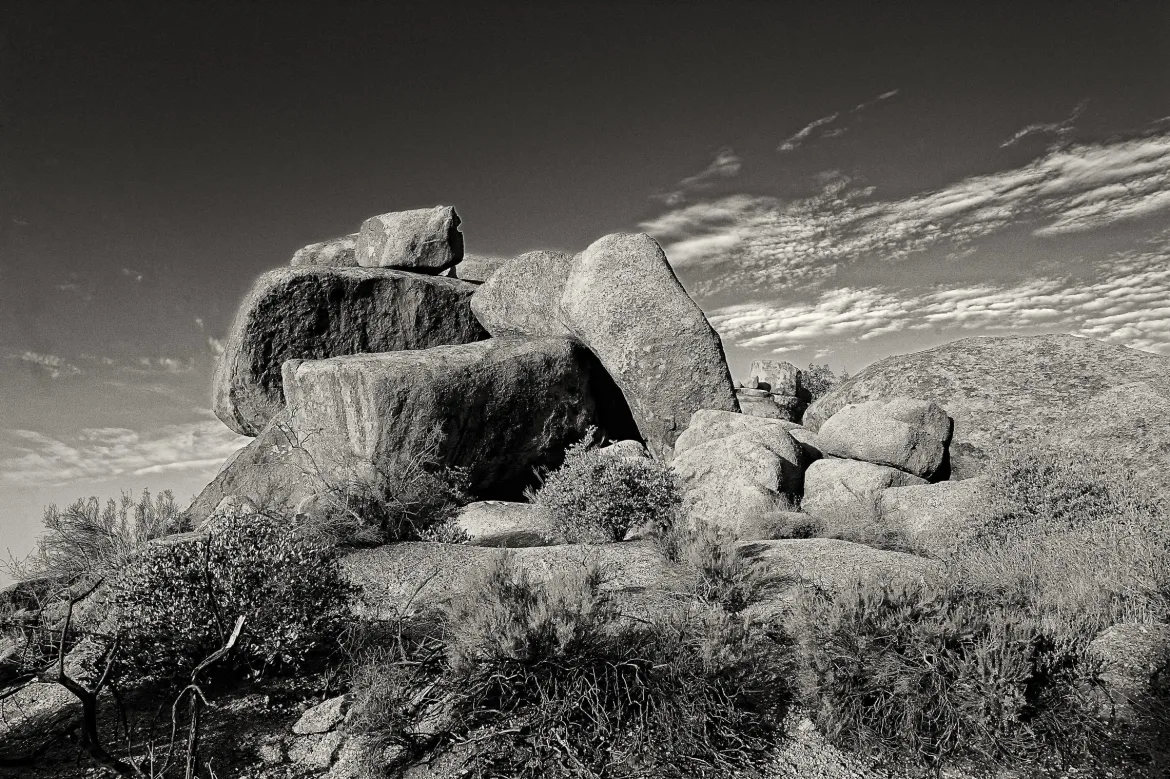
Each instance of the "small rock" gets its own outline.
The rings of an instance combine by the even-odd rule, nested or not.
[[[359,266],[400,269],[422,273],[437,274],[459,263],[463,259],[464,244],[463,237],[459,229],[460,219],[454,208],[449,206],[437,206],[433,208],[387,213],[369,218],[362,225],[355,244],[355,255]]]
[[[291,731],[297,735],[308,735],[325,733],[334,729],[343,721],[349,705],[347,695],[340,695],[329,699],[308,709],[294,725]]]
[[[273,740],[262,743],[259,747],[258,752],[260,759],[263,763],[271,765],[283,762],[285,758],[285,753],[283,744],[278,740]]]

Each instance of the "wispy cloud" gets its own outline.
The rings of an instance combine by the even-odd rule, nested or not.
[[[1120,253],[1093,278],[1045,277],[1011,285],[984,284],[955,287],[940,285],[922,291],[901,291],[882,287],[844,288],[827,291],[810,303],[780,304],[742,304],[719,308],[708,316],[722,337],[743,348],[768,350],[776,353],[868,341],[888,334],[928,330],[989,331],[1059,330],[1144,350],[1170,354],[1170,244],[1161,251]]]
[[[0,482],[28,486],[60,485],[64,483],[177,471],[212,474],[223,460],[250,440],[234,433],[215,420],[202,420],[192,423],[172,425],[145,431],[136,431],[124,428],[85,428],[73,439],[54,438],[35,431],[19,429],[0,431],[0,438],[7,439],[5,449],[9,454],[0,460]]]
[[[25,351],[21,353],[9,355],[9,359],[14,359],[32,366],[41,373],[53,379],[66,378],[82,374],[82,369],[70,363],[60,356],[32,351]]]
[[[1008,140],[1001,144],[1001,148],[1009,147],[1026,138],[1034,136],[1052,137],[1059,141],[1066,140],[1074,130],[1076,120],[1082,115],[1088,104],[1087,99],[1077,104],[1069,116],[1057,122],[1049,123],[1036,123],[1030,124],[1018,131]]]
[[[719,182],[737,176],[741,169],[742,160],[731,147],[722,147],[708,166],[698,173],[680,180],[672,191],[656,196],[660,200],[671,206],[677,205],[685,201],[690,195],[710,188]]]
[[[822,129],[870,108],[894,97],[900,92],[897,88],[881,94],[871,100],[865,101],[846,111],[839,111],[814,120],[786,139],[777,147],[777,151],[784,152],[794,151],[811,138],[816,137],[839,137],[847,132],[849,128],[840,126],[829,129]]]

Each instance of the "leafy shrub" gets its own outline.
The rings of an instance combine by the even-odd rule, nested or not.
[[[185,680],[197,664],[224,644],[238,615],[246,618],[237,646],[219,667],[252,671],[295,669],[303,665],[322,641],[338,631],[347,612],[350,589],[344,581],[335,551],[290,530],[282,520],[264,515],[225,517],[210,535],[149,545],[131,559],[113,584],[113,602],[120,619],[120,670],[122,676],[154,676],[169,680]]]
[[[592,436],[587,433],[586,440],[568,447],[563,465],[546,476],[539,491],[528,497],[547,512],[554,530],[569,543],[597,543],[622,540],[630,529],[648,525],[657,526],[672,523],[682,504],[681,492],[674,473],[666,464],[647,458],[616,457],[601,453],[588,445]]]
[[[809,395],[810,402],[814,401],[827,394],[849,378],[848,372],[844,368],[839,376],[833,373],[829,365],[818,365],[811,363],[802,373],[802,386]]]
[[[855,590],[838,593],[811,593],[802,597],[801,653],[804,698],[827,737],[838,745],[906,767],[938,769],[958,762],[1019,767],[1056,755],[1071,757],[1088,755],[1104,741],[1104,729],[1095,719],[1095,667],[1086,654],[1087,643],[1048,633],[1028,611],[946,583],[892,583],[861,581]]]
[[[788,580],[768,575],[762,566],[748,558],[738,545],[738,538],[734,533],[705,521],[686,521],[678,520],[662,528],[655,537],[664,555],[668,560],[682,564],[693,572],[693,592],[702,601],[716,605],[735,615],[760,600],[762,596]]]

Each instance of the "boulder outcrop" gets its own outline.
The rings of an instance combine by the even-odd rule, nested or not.
[[[452,276],[468,281],[479,283],[486,283],[495,272],[508,262],[508,258],[478,255],[469,255],[465,254],[462,260],[451,269]]]
[[[533,251],[518,256],[504,263],[471,296],[471,307],[475,315],[486,330],[494,336],[524,336],[541,337],[574,335],[565,322],[561,306],[561,299],[573,260],[571,255],[553,251]]]
[[[433,208],[387,213],[372,217],[363,222],[355,243],[355,255],[359,266],[410,270],[422,273],[438,274],[460,262],[463,258],[464,244],[462,234],[459,230],[460,219],[454,208],[449,206],[437,206]]]
[[[875,400],[844,406],[824,422],[818,432],[821,451],[825,454],[893,467],[924,478],[931,478],[943,467],[953,424],[945,411],[935,403],[903,397]]]
[[[766,360],[754,360],[750,367],[750,378],[756,381],[756,385],[767,390],[776,395],[801,396],[803,392],[802,377],[802,371],[794,365],[786,361]]]
[[[1070,335],[982,337],[964,339],[927,350],[880,360],[846,381],[811,406],[805,413],[804,424],[815,431],[839,409],[851,403],[904,395],[935,401],[955,420],[950,453],[951,478],[965,478],[982,472],[991,454],[1000,446],[1034,442],[1052,436],[1069,443],[1087,441],[1092,447],[1147,470],[1170,468],[1170,453],[1161,442],[1170,439],[1170,417],[1158,411],[1170,397],[1170,358]],[[1135,437],[1110,433],[1110,419],[1118,420],[1125,430],[1142,431]],[[1088,425],[1081,421],[1088,412],[1094,419]]]
[[[587,428],[594,425],[611,438],[628,438],[633,423],[618,391],[594,356],[576,341],[565,338],[531,339],[510,338],[426,349],[285,362],[284,383],[292,426],[317,464],[346,473],[352,463],[376,463],[378,470],[387,474],[418,460],[468,469],[471,490],[483,497],[514,497],[534,481],[534,468],[558,466],[566,446],[582,438]]]
[[[788,430],[788,425],[777,420],[769,420],[734,412],[715,409],[701,409],[692,414],[687,427],[678,437],[675,447],[676,456],[695,446],[714,440],[743,432],[753,432],[782,439],[780,432]]]
[[[950,481],[933,484],[892,487],[879,491],[877,507],[880,526],[916,541],[932,551],[946,549],[960,533],[978,519],[978,507],[989,485],[985,476],[960,481]]]
[[[645,234],[611,234],[596,241],[575,258],[559,304],[573,333],[593,351],[622,390],[643,438],[654,456],[669,460],[676,440],[695,411],[705,408],[739,410],[721,342],[701,310],[681,286],[657,241]]]
[[[530,503],[503,501],[482,501],[472,503],[461,509],[455,520],[456,526],[468,536],[470,545],[515,548],[553,545],[557,542],[546,514],[541,508]]]
[[[288,359],[316,359],[366,352],[388,352],[478,341],[488,336],[472,313],[469,301],[477,286],[453,279],[382,269],[301,267],[280,269],[262,274],[242,303],[217,366],[213,389],[213,411],[227,426],[244,435],[256,436],[284,405],[281,364]]]
[[[854,460],[826,458],[814,462],[804,474],[804,491],[801,506],[803,511],[823,521],[875,526],[881,521],[878,506],[879,493],[887,488],[926,484],[924,479],[891,467]]]
[[[305,246],[293,254],[290,266],[297,267],[313,266],[328,267],[358,267],[355,252],[357,233]]]

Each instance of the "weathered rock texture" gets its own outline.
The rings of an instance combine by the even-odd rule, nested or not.
[[[612,438],[627,438],[632,424],[619,393],[594,356],[576,341],[565,338],[533,339],[512,338],[419,350],[340,357],[314,361],[290,361],[285,364],[284,380],[292,426],[316,461],[327,469],[348,469],[351,462],[375,463],[381,472],[392,473],[409,462],[421,459],[445,466],[468,468],[472,491],[484,497],[512,497],[534,481],[533,468],[559,465],[565,446],[582,438],[587,427],[594,425]]]
[[[464,246],[463,237],[459,230],[460,219],[454,208],[449,206],[437,206],[433,208],[387,213],[369,218],[362,225],[355,244],[355,255],[359,266],[412,270],[417,272],[437,274],[459,263],[463,256]]]
[[[472,342],[488,337],[471,312],[470,299],[477,286],[466,282],[393,270],[307,267],[279,269],[263,274],[242,303],[217,366],[213,392],[213,408],[218,417],[233,430],[246,435],[257,435],[284,405],[280,365],[288,359],[317,359],[365,352],[384,352]]]
[[[572,331],[565,322],[560,300],[574,259],[564,252],[536,251],[520,255],[506,262],[477,289],[471,299],[471,307],[481,324],[494,336],[518,335],[540,337],[573,335]]]
[[[984,337],[964,339],[920,352],[886,358],[870,366],[812,405],[805,413],[804,424],[814,430],[842,406],[867,400],[905,395],[935,401],[953,417],[955,425],[950,451],[952,478],[965,478],[983,471],[989,457],[999,446],[1033,442],[1051,435],[1067,442],[1083,442],[1144,470],[1170,469],[1170,452],[1163,443],[1170,438],[1170,416],[1158,411],[1170,397],[1170,358],[1069,335],[1021,337]],[[1122,430],[1138,435],[1111,434],[1109,420],[1119,419]],[[1087,413],[1094,419],[1088,425],[1081,421]]]
[[[612,234],[599,239],[574,259],[560,304],[573,333],[594,352],[622,390],[642,436],[655,456],[669,460],[676,440],[696,410],[708,408],[736,411],[738,406],[720,340],[702,312],[681,286],[657,241],[645,234]]]
[[[984,499],[988,485],[986,478],[981,477],[959,481],[951,481],[934,484],[893,487],[881,490],[878,496],[878,511],[881,526],[921,542],[932,550],[946,548],[958,534],[978,520],[980,502]]]
[[[799,396],[802,391],[802,371],[790,362],[770,360],[754,360],[750,367],[750,378],[756,380],[757,384],[764,387],[774,394],[782,395]]]
[[[453,276],[470,282],[485,283],[500,268],[510,260],[506,258],[477,255],[464,255],[462,261],[457,265],[453,267]]]
[[[729,528],[736,528],[743,518],[763,515],[787,508],[790,499],[800,495],[803,481],[803,454],[799,446],[786,431],[774,424],[713,439],[677,452],[671,465],[679,476],[690,518]]]
[[[316,266],[329,267],[358,267],[355,252],[357,233],[306,246],[294,253],[291,262],[292,267]]]
[[[750,542],[739,545],[747,559],[761,562],[772,576],[788,576],[832,590],[851,587],[860,579],[873,577],[888,581],[904,578],[919,579],[937,574],[942,569],[937,562],[913,555],[876,549],[862,544],[827,538],[808,538]]]
[[[788,426],[779,421],[759,418],[733,412],[714,409],[700,409],[691,416],[687,428],[677,438],[674,454],[678,455],[691,448],[710,441],[747,431],[751,431],[782,438],[778,432],[769,431],[787,431]]]
[[[821,451],[826,454],[894,467],[924,478],[930,478],[943,466],[952,425],[945,411],[935,403],[903,397],[846,405],[823,423],[818,432]]]
[[[523,547],[546,546],[557,543],[548,518],[541,508],[529,503],[502,501],[482,501],[469,504],[460,511],[455,521],[458,528],[468,536],[472,545],[517,548]]]
[[[853,460],[826,458],[817,461],[810,465],[804,475],[804,492],[801,508],[808,514],[831,523],[840,522],[877,525],[880,517],[878,510],[878,494],[886,488],[926,484],[924,479],[891,467]]]

